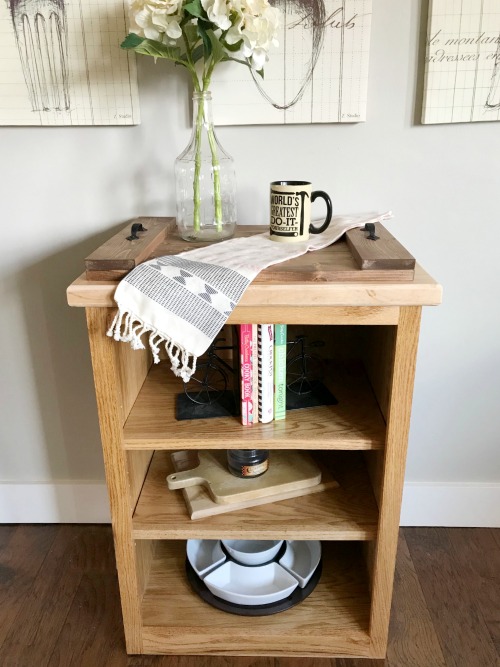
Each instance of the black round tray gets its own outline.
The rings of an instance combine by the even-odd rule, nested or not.
[[[260,605],[239,605],[219,598],[212,593],[198,576],[186,557],[185,567],[188,580],[194,591],[206,602],[216,608],[229,613],[245,616],[263,616],[275,614],[291,608],[297,605],[309,596],[315,588],[319,581],[322,571],[322,559],[319,563],[310,580],[304,588],[297,587],[290,596],[284,599],[273,603]],[[274,558],[270,562],[277,562],[282,556],[284,552],[283,546]],[[234,560],[229,555],[228,560]],[[286,540],[284,544],[286,549]]]

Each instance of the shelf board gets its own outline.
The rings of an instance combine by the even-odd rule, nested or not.
[[[175,417],[175,405],[176,395],[183,392],[183,382],[174,376],[166,362],[152,367],[124,426],[124,445],[126,449],[215,449],[219,448],[264,449],[324,449],[363,450],[382,449],[385,441],[385,424],[374,395],[362,368],[358,365],[345,366],[329,364],[324,383],[339,401],[338,405],[325,406],[289,411],[284,420],[242,428],[239,417],[230,417],[177,421]]]
[[[277,655],[331,656],[336,655],[370,657],[369,621],[370,597],[366,572],[359,544],[347,542],[323,542],[323,572],[319,584],[309,597],[296,607],[270,617],[246,617],[234,615],[216,609],[204,602],[192,591],[185,574],[185,541],[164,541],[158,543],[142,605],[143,636],[143,651],[150,654]]]
[[[244,536],[248,539],[314,539],[337,540],[374,540],[377,534],[378,510],[362,452],[316,452],[315,456],[321,466],[327,466],[333,477],[340,483],[337,487],[313,494],[203,518],[194,521],[190,519],[181,491],[169,491],[166,482],[166,476],[174,471],[169,452],[157,451],[154,456],[133,516],[133,538],[138,539],[187,539],[195,537],[202,539],[238,538]]]

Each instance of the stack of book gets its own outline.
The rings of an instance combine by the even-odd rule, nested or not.
[[[243,425],[248,426],[258,422],[266,423],[276,420],[284,419],[286,414],[286,346],[287,324],[240,324],[238,328],[240,363],[241,393],[241,419]]]

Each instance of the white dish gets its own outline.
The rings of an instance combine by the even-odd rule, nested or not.
[[[198,576],[202,579],[216,567],[222,564],[226,560],[226,556],[223,552],[219,540],[187,540],[187,556],[190,563]]]
[[[247,565],[259,565],[270,561],[278,552],[284,540],[275,541],[265,540],[236,540],[222,540],[222,543],[231,556],[240,563]]]
[[[276,563],[271,563],[258,567],[247,567],[228,560],[223,565],[209,573],[204,580],[205,584],[215,596],[227,601],[237,604],[251,606],[273,603],[285,599],[294,591],[298,584],[297,580]]]
[[[321,557],[321,543],[318,541],[288,541],[286,550],[282,558],[279,560],[279,564],[297,579],[301,588],[306,586],[317,567]]]

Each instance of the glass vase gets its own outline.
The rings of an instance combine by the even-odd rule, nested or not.
[[[178,232],[183,239],[189,241],[203,241],[214,242],[224,240],[233,236],[236,224],[236,180],[233,160],[221,146],[216,136],[212,118],[211,93],[207,91],[202,93],[194,92],[193,97],[193,132],[187,148],[176,158],[175,165],[177,219]]]

